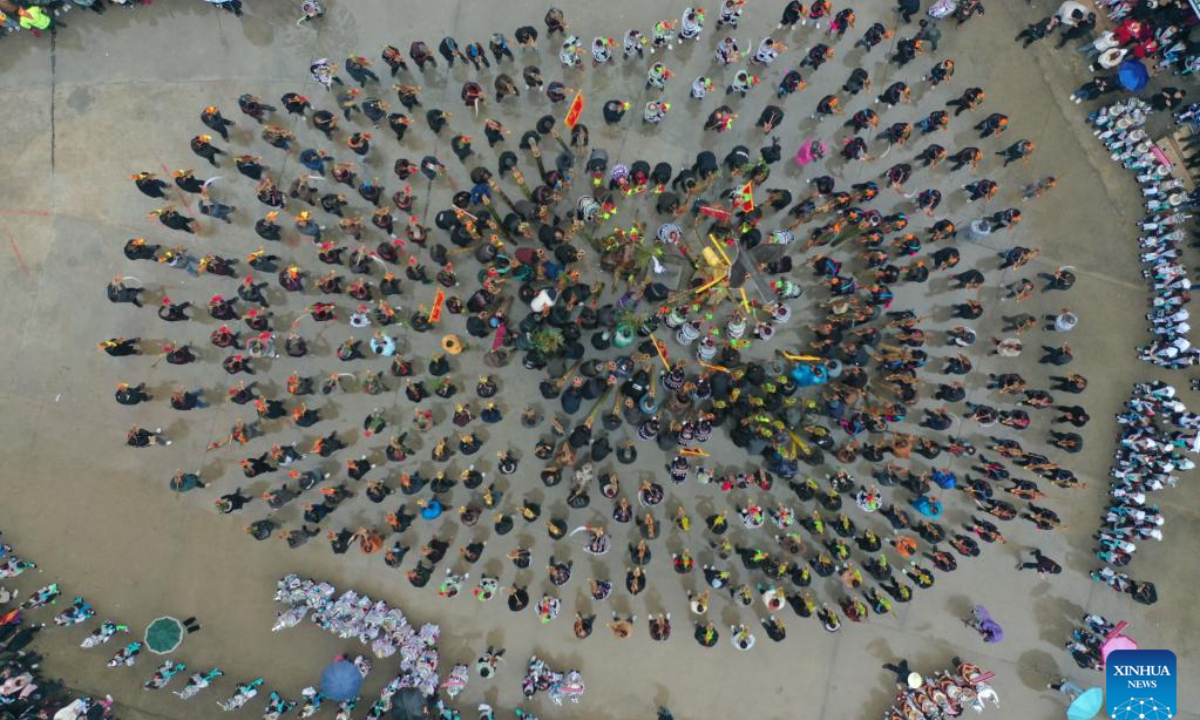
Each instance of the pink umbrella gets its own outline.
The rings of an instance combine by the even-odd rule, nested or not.
[[[1105,637],[1105,641],[1101,647],[1102,664],[1106,662],[1107,658],[1112,652],[1120,650],[1136,650],[1140,647],[1135,640],[1120,633],[1127,627],[1128,623],[1124,621],[1118,623],[1110,633]]]

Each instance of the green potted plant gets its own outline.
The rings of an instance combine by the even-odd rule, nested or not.
[[[561,354],[565,348],[566,342],[561,330],[555,327],[543,327],[533,331],[530,336],[530,342],[534,350],[546,359],[552,358]]]
[[[613,339],[613,345],[618,348],[622,348],[627,347],[633,343],[636,338],[637,331],[643,325],[643,320],[636,312],[631,309],[627,309],[622,311],[618,314],[617,325]]]

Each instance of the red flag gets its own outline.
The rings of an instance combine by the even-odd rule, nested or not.
[[[432,309],[429,314],[428,319],[430,323],[435,324],[440,320],[442,310],[445,299],[445,295],[443,289],[438,289],[436,293]]]
[[[578,122],[585,104],[581,92],[577,92],[570,105],[564,122],[568,129],[573,130]]]
[[[709,206],[701,206],[699,209],[700,214],[722,221],[730,219],[731,213],[727,210],[720,208]]]

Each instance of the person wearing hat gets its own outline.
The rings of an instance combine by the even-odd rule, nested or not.
[[[261,124],[267,112],[273,112],[276,108],[272,106],[263,104],[258,96],[249,93],[245,93],[238,97],[238,104],[243,113],[251,117]]]
[[[235,166],[239,173],[251,179],[258,181],[262,179],[263,172],[266,168],[261,161],[261,157],[246,154],[235,156]]]
[[[201,120],[204,125],[219,134],[225,141],[229,142],[229,137],[227,128],[235,125],[235,123],[223,117],[217,107],[213,106],[208,106],[203,111],[201,115]]]
[[[166,198],[164,190],[169,187],[169,184],[156,177],[153,173],[147,172],[140,172],[131,176],[131,177],[139,191],[151,198]]]
[[[111,357],[124,357],[134,355],[140,355],[141,351],[138,347],[139,338],[133,338],[129,339],[121,338],[113,338],[99,344],[98,349],[105,351]]]
[[[264,217],[257,220],[255,224],[255,231],[257,235],[265,240],[276,241],[281,241],[281,226],[275,222],[279,215],[278,211],[272,211],[267,213]]]
[[[285,109],[288,113],[303,116],[308,108],[312,107],[308,97],[292,92],[288,92],[281,97],[281,101]]]
[[[346,59],[345,68],[352,78],[362,86],[365,86],[368,81],[378,83],[379,79],[377,75],[368,68],[371,64],[369,60],[362,56],[351,56]]]
[[[141,383],[135,387],[131,387],[128,383],[119,383],[115,394],[115,398],[118,403],[124,405],[136,405],[151,400],[153,397],[145,392],[145,384]]]
[[[181,169],[172,173],[173,178],[177,187],[184,192],[199,194],[206,184],[195,176],[193,169]]]
[[[183,231],[193,235],[195,231],[191,226],[194,220],[179,213],[170,206],[167,206],[151,212],[149,216],[158,218],[159,222],[170,229]]]

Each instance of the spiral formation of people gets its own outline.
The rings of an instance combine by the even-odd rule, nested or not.
[[[880,718],[1103,716],[1106,659],[1115,649],[1172,649],[1185,676],[1200,634],[1186,610],[1199,543],[1191,471],[1200,443],[1188,306],[1200,121],[1191,75],[1200,65],[1200,10],[1186,0],[897,0],[716,0],[708,7],[645,3],[323,0],[0,0],[1,115],[11,140],[0,196],[9,323],[2,325],[8,465],[0,503],[0,720],[169,717],[506,718]],[[1180,682],[1177,718],[1200,701],[1199,690]]]

